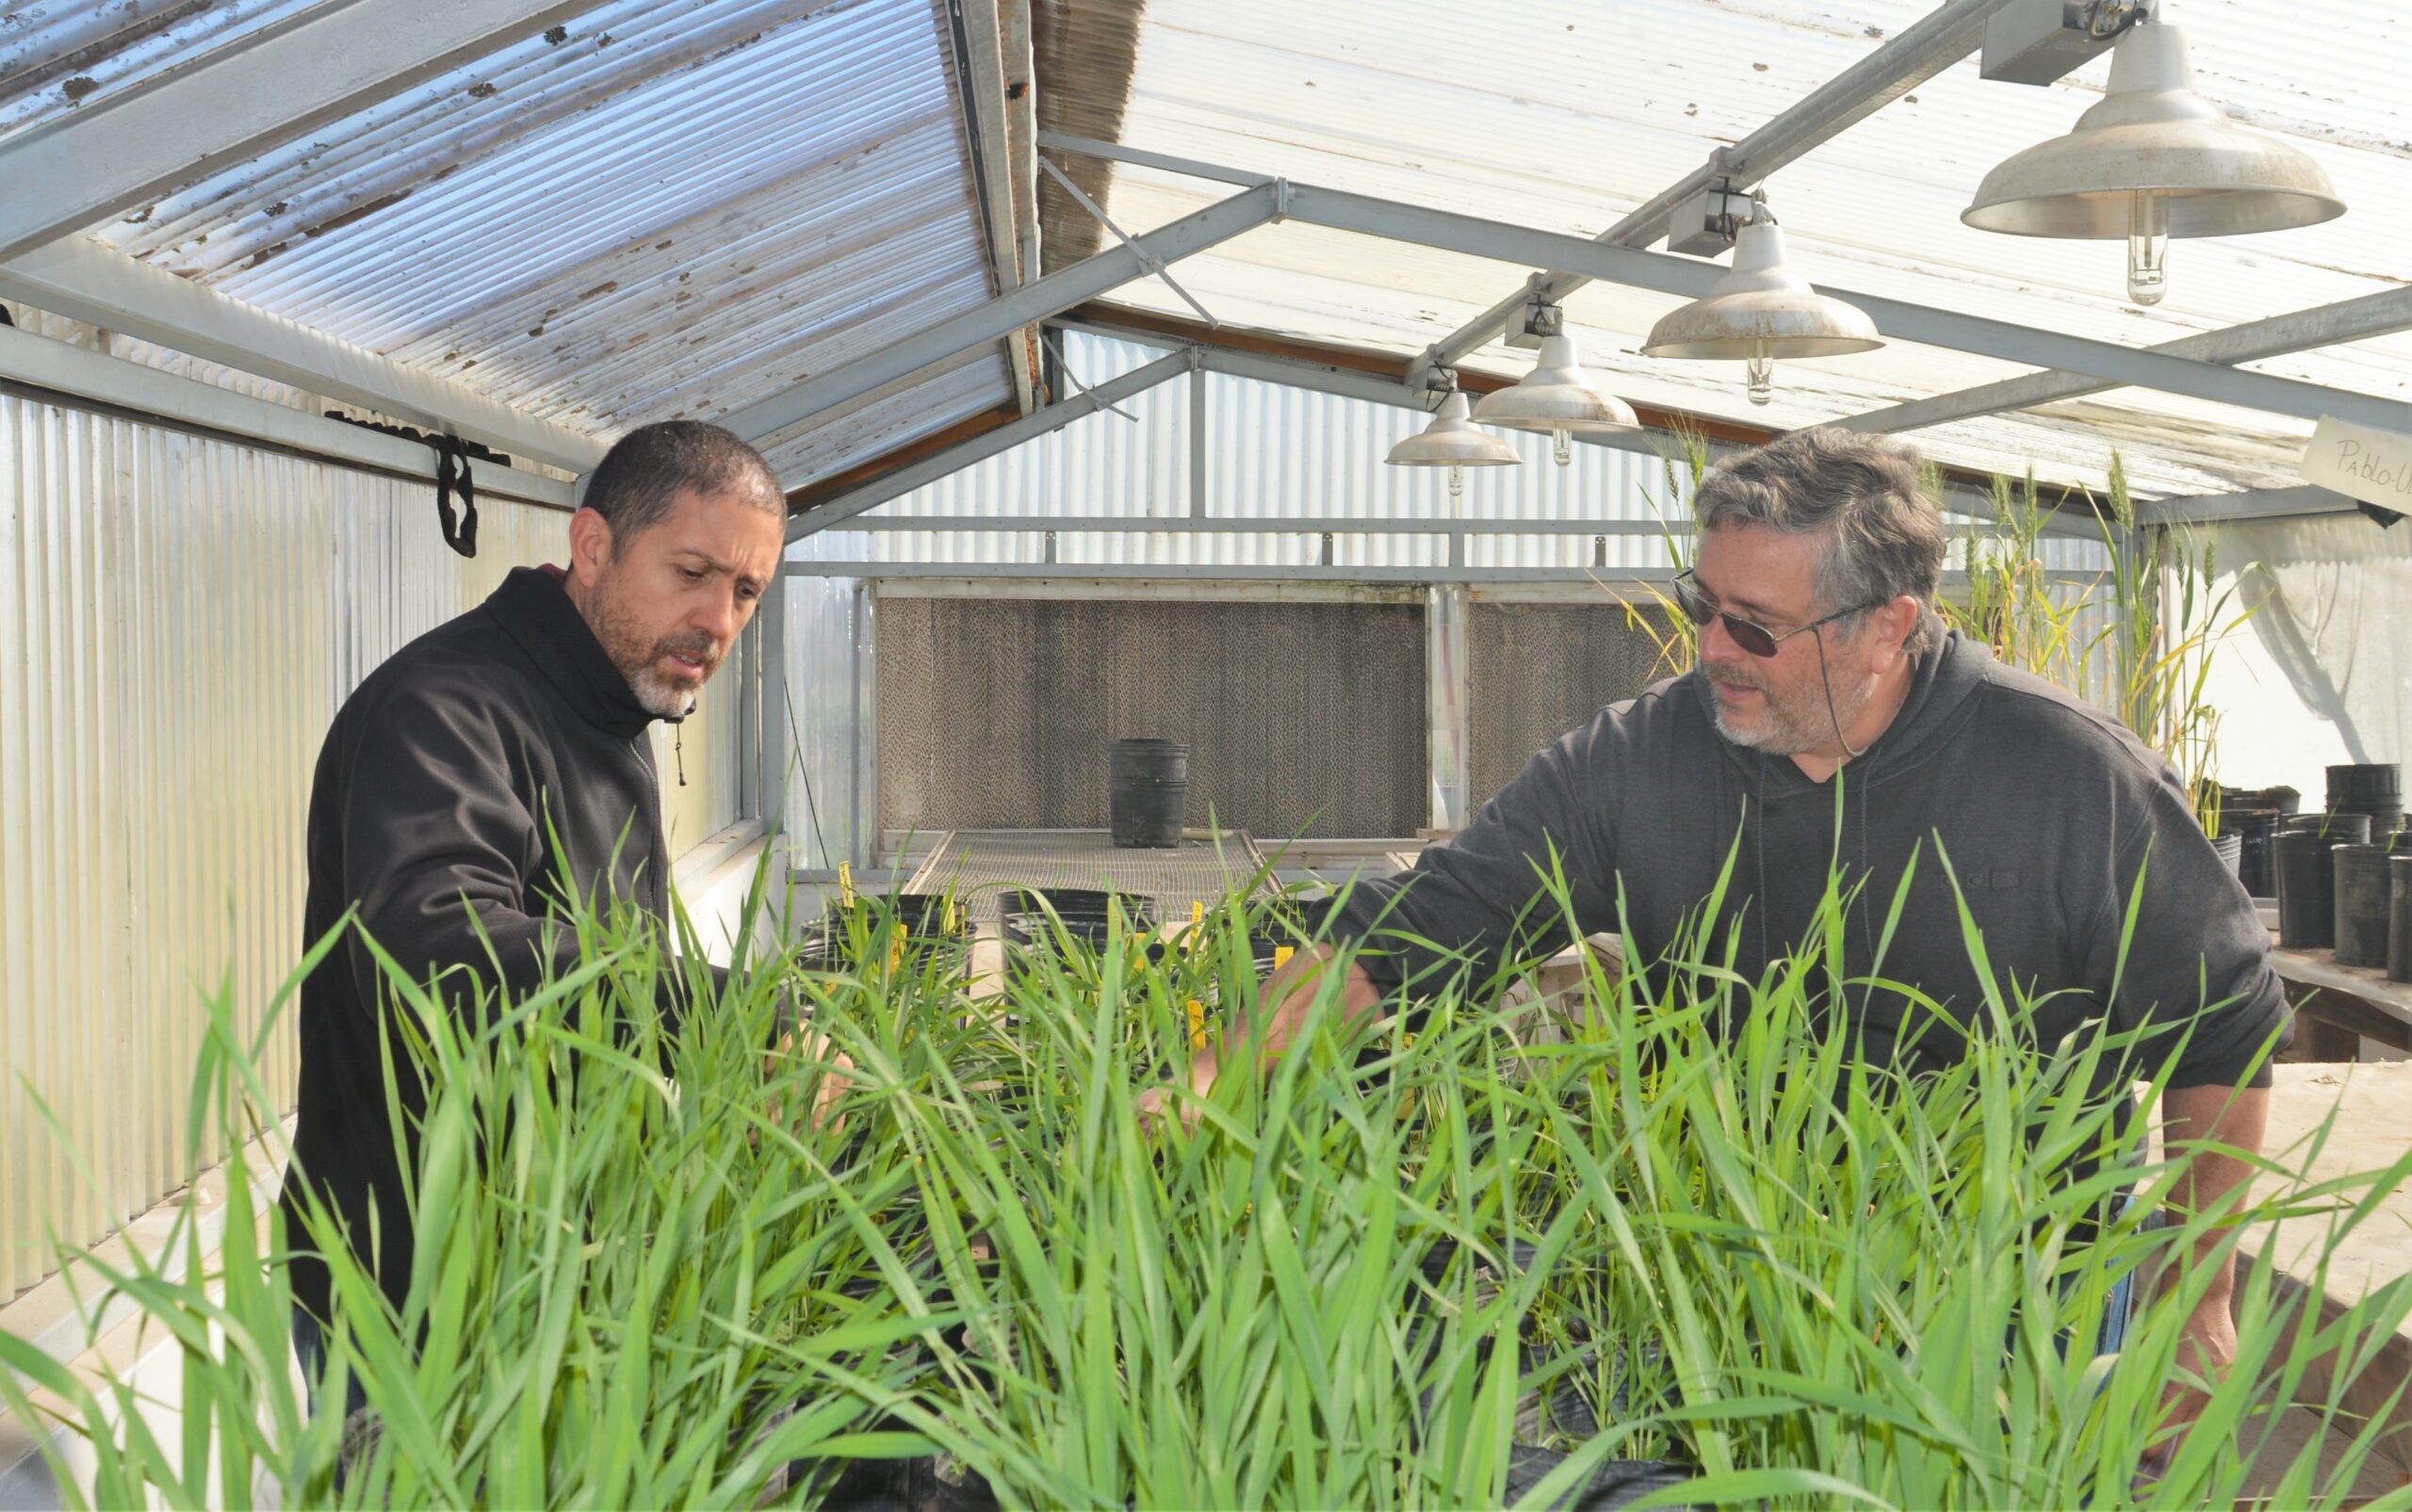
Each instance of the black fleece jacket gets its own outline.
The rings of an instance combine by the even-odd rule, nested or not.
[[[659,919],[667,916],[669,870],[647,730],[652,721],[551,570],[518,568],[478,608],[413,641],[368,676],[338,710],[317,764],[308,819],[304,946],[320,938],[356,904],[359,924],[302,984],[297,1163],[283,1192],[290,1242],[301,1243],[296,1211],[302,1171],[318,1183],[364,1251],[376,1232],[379,1282],[398,1307],[408,1291],[414,1247],[400,1162],[383,1092],[382,1044],[392,1024],[380,997],[381,970],[359,939],[363,930],[419,981],[446,971],[453,1011],[467,1013],[479,1000],[470,981],[511,1000],[579,960],[576,935],[555,917],[572,881],[579,897],[632,903]],[[323,1320],[329,1313],[327,1271],[313,1258],[294,1266],[295,1300]],[[415,1079],[397,1077],[414,1122],[426,1101]],[[575,876],[559,874],[553,836]],[[398,1041],[397,1068],[410,1065]]]
[[[2271,938],[2236,877],[2222,867],[2172,771],[2116,721],[2038,678],[1996,663],[1986,647],[1928,620],[1933,648],[1918,656],[1906,702],[1886,733],[1839,772],[1840,787],[1812,781],[1789,759],[1737,746],[1716,732],[1710,687],[1696,670],[1612,707],[1540,753],[1450,842],[1427,848],[1411,872],[1360,887],[1345,908],[1345,931],[1389,950],[1363,962],[1384,986],[1447,969],[1421,938],[1495,961],[1502,951],[1562,944],[1567,920],[1546,901],[1518,926],[1555,853],[1583,933],[1624,932],[1628,961],[1648,970],[1702,908],[1733,858],[1717,940],[1739,919],[1737,969],[1751,980],[1810,932],[1833,866],[1848,884],[1866,881],[1843,930],[1846,970],[1854,979],[1871,972],[1898,884],[1912,873],[1904,909],[1882,960],[1884,980],[1916,986],[1964,1022],[1985,1000],[1957,912],[1964,895],[2004,997],[2015,1006],[2013,984],[2031,994],[2035,1037],[2048,1049],[2093,1017],[2121,1028],[2193,1019],[2176,1085],[2268,1081],[2252,1061],[2289,1011],[2269,959]],[[1871,1059],[1889,1057],[1905,1033],[1903,996],[1853,990],[1847,1004]],[[1907,1032],[1914,1060],[1944,1064],[1964,1054],[1965,1039],[1923,1015]],[[2123,927],[2140,873],[2144,880],[2132,944],[2122,966]]]

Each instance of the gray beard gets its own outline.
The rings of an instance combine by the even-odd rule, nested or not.
[[[658,719],[682,719],[693,707],[693,694],[663,678],[648,664],[636,670],[621,668],[638,703]]]
[[[1840,741],[1840,728],[1847,728],[1865,708],[1868,691],[1863,688],[1855,697],[1849,690],[1837,690],[1830,714],[1823,686],[1814,684],[1804,688],[1798,707],[1778,702],[1770,691],[1755,731],[1738,731],[1730,721],[1723,704],[1712,702],[1713,721],[1718,733],[1732,743],[1770,756],[1788,756],[1816,749],[1829,741]]]

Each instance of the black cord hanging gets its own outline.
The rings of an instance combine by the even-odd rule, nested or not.
[[[683,723],[674,726],[674,755],[676,762],[678,786],[683,789],[688,785],[683,771]]]
[[[430,435],[424,437],[437,454],[436,497],[441,533],[447,545],[464,559],[477,556],[478,513],[468,452],[458,436]],[[452,500],[457,489],[463,512],[456,517]]]

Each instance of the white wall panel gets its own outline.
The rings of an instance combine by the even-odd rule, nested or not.
[[[408,640],[480,601],[513,565],[562,560],[565,515],[499,501],[481,502],[481,556],[464,561],[439,541],[429,488],[9,397],[0,400],[0,1300],[50,1271],[51,1238],[88,1244],[180,1185],[188,1176],[183,1133],[204,993],[229,982],[246,1032],[257,1028],[301,950],[304,827],[311,768],[334,708],[360,678]],[[696,840],[735,819],[734,694],[709,701],[684,740],[690,789],[669,793],[675,843]],[[269,1081],[287,1097],[297,1070],[290,1021],[269,1038]],[[40,1115],[35,1098],[47,1103],[83,1161],[87,1181]]]

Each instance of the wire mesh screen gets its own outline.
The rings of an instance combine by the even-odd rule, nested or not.
[[[1632,697],[1670,672],[1649,629],[1630,623],[1622,605],[1610,601],[1598,606],[1475,604],[1468,616],[1468,813],[1472,813],[1521,772],[1532,755],[1568,731],[1588,723],[1603,706]]]
[[[1415,604],[1287,604],[890,598],[879,606],[878,729],[881,824],[890,830],[1103,828],[1108,822],[1107,745],[1115,739],[1158,737],[1190,745],[1186,822],[1197,828],[1214,820],[1266,839],[1409,835],[1425,821],[1426,768],[1423,608]]]

